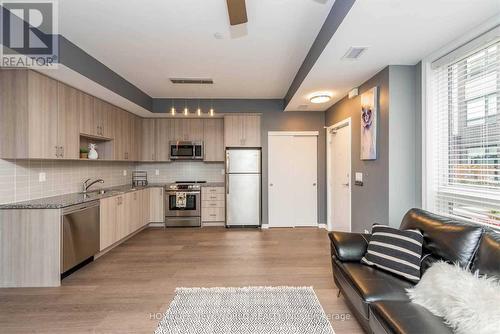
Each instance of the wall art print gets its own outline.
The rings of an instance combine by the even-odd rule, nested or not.
[[[378,108],[378,90],[376,86],[361,95],[361,152],[360,156],[361,160],[377,160],[377,130]]]

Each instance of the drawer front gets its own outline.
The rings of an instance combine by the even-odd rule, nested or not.
[[[223,193],[209,193],[207,194],[202,194],[202,201],[224,201],[225,199],[225,194]]]
[[[224,187],[202,187],[202,194],[203,196],[207,196],[211,194],[224,194]]]
[[[225,221],[224,208],[202,208],[202,221],[210,222],[211,221]]]
[[[209,201],[202,201],[202,208],[224,208],[224,201],[213,201],[207,200]]]

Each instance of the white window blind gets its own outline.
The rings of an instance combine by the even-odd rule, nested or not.
[[[463,57],[447,64],[442,64],[434,70],[432,84],[433,110],[430,116],[430,128],[432,140],[428,145],[432,146],[432,158],[431,202],[432,210],[439,213],[480,223],[500,227],[500,42],[496,41],[482,47]]]

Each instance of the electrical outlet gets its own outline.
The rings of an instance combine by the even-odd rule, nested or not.
[[[127,170],[123,170],[123,176],[127,176]]]
[[[155,172],[156,177],[157,176],[160,175],[159,169],[156,169]]]
[[[44,172],[40,172],[39,175],[39,182],[46,182],[46,173]]]

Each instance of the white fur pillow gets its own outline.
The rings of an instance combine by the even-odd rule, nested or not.
[[[443,317],[448,325],[454,329],[457,334],[487,334],[500,333],[500,283],[498,279],[482,277],[461,268],[457,265],[451,265],[442,261],[436,263],[425,272],[417,286],[406,290],[411,301],[424,307],[437,316]]]

